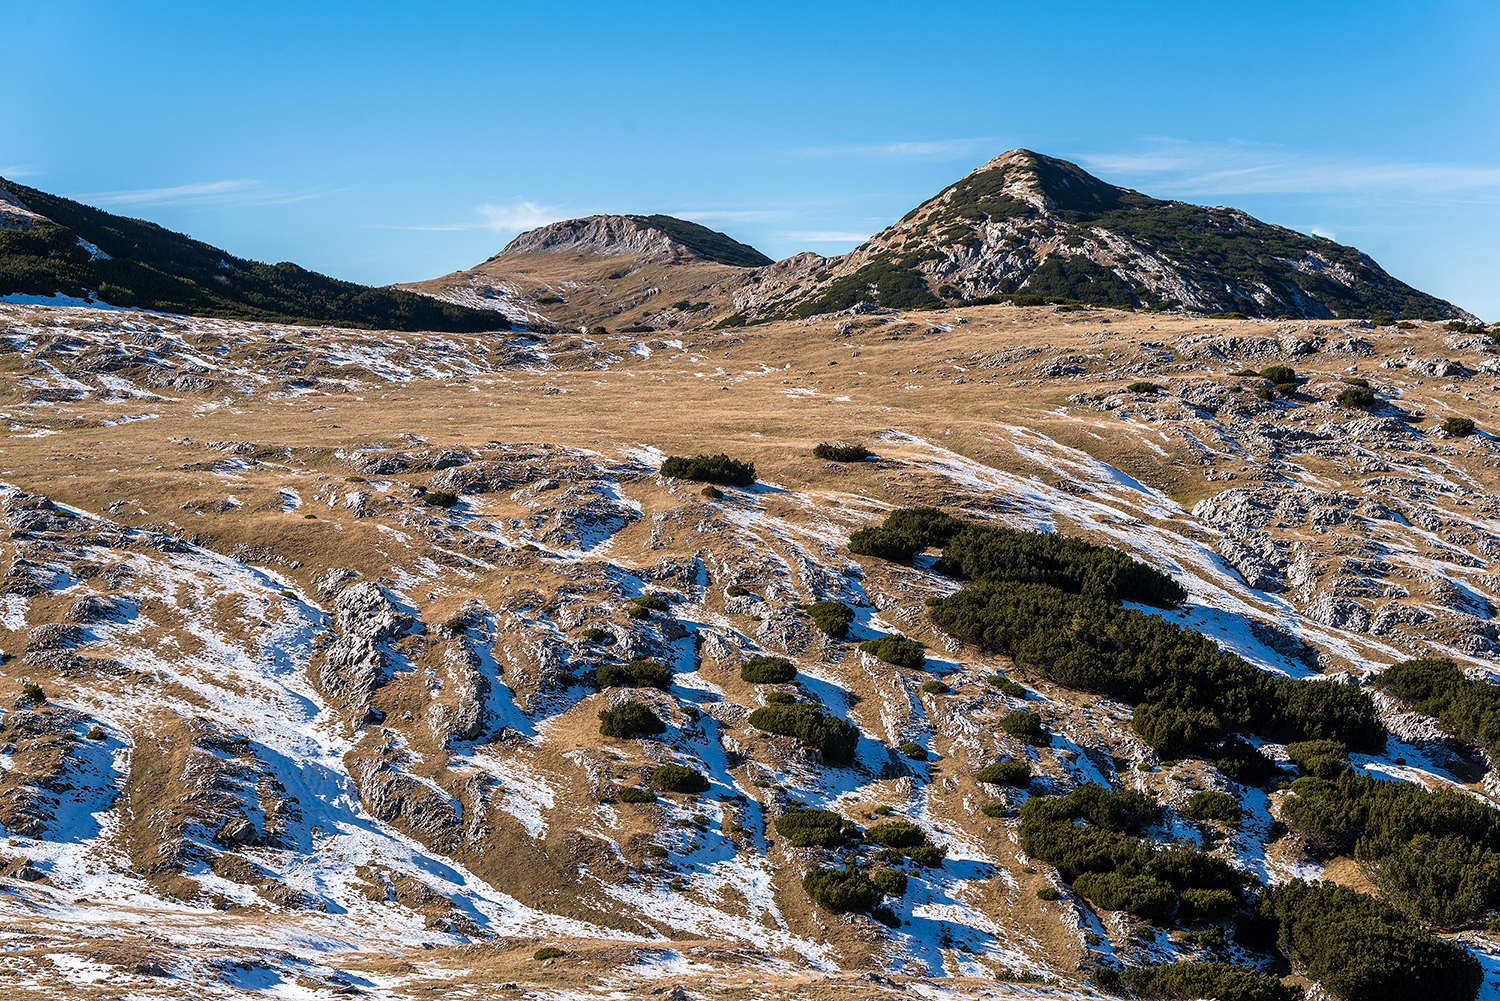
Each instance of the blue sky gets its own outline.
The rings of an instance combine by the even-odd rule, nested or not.
[[[778,259],[803,250],[842,253],[992,155],[1020,146],[1076,161],[1101,177],[1161,197],[1240,207],[1265,220],[1323,234],[1365,250],[1397,277],[1494,320],[1500,308],[1500,3],[1474,2],[1110,2],[642,4],[99,2],[0,0],[5,56],[0,68],[0,176],[180,230],[248,258],[296,263],[370,285],[431,277],[483,261],[524,227],[598,212],[671,213],[720,229]]]

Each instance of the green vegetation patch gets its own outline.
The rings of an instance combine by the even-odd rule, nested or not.
[[[777,656],[759,655],[742,664],[740,674],[741,680],[752,684],[784,684],[793,681],[796,676],[796,668],[789,659]]]
[[[836,600],[824,600],[813,604],[806,609],[817,627],[828,636],[841,640],[846,637],[855,618],[855,612],[848,606]]]
[[[817,706],[800,705],[769,705],[753,711],[748,720],[751,726],[764,731],[780,735],[797,737],[806,744],[819,750],[828,763],[841,764],[851,761],[858,743],[859,732],[847,721],[825,715]]]
[[[666,477],[742,487],[748,487],[755,482],[756,474],[754,464],[731,459],[724,453],[712,455],[702,454],[691,458],[676,456],[669,457],[663,464],[659,472]]]
[[[644,803],[653,803],[657,801],[657,796],[652,790],[636,787],[621,787],[616,790],[616,797],[622,802],[639,804]]]
[[[820,443],[813,450],[815,456],[825,460],[843,463],[859,462],[867,459],[874,454],[862,445],[856,444],[832,443]]]
[[[672,675],[666,667],[652,660],[646,659],[638,659],[627,664],[615,663],[601,664],[596,671],[600,688],[618,687],[643,688],[655,688],[665,691],[670,688]]]
[[[847,840],[844,831],[847,822],[835,812],[818,809],[793,809],[785,812],[775,820],[775,831],[796,847],[818,847],[835,848],[841,846]]]
[[[839,870],[815,867],[807,873],[802,882],[803,890],[819,905],[834,913],[844,913],[852,911],[868,911],[879,903],[883,895],[881,890],[862,872],[855,868]]]
[[[1030,783],[1032,775],[1029,763],[1021,760],[1011,759],[992,763],[981,768],[975,777],[977,781],[991,784],[1011,786],[1018,788],[1026,788]]]
[[[1278,924],[1278,947],[1296,967],[1304,969],[1333,996],[1364,1001],[1406,1001],[1413,998],[1470,999],[1476,997],[1483,982],[1483,971],[1477,960],[1458,944],[1441,939],[1410,923],[1386,903],[1349,888],[1328,883],[1309,884],[1296,880],[1267,891],[1256,906],[1257,914]]]
[[[626,739],[659,735],[665,731],[666,727],[662,720],[654,714],[646,704],[636,700],[629,700],[615,707],[597,712],[601,721],[600,732],[602,736]]]
[[[940,600],[928,610],[933,622],[946,631],[985,650],[1005,653],[1059,684],[1136,704],[1148,735],[1178,749],[1195,739],[1216,743],[1230,729],[1253,730],[1275,740],[1337,739],[1348,746],[1380,750],[1386,736],[1370,696],[1356,687],[1295,680],[1260,671],[1201,635],[1157,616],[1068,593],[1043,584],[979,584]]]
[[[689,767],[669,764],[656,767],[651,774],[651,782],[658,787],[672,792],[685,793],[699,793],[707,791],[710,785],[708,778],[701,773]]]
[[[1223,1001],[1300,1001],[1305,995],[1303,987],[1285,984],[1275,974],[1264,974],[1250,967],[1224,963],[1183,963],[1116,969],[1102,965],[1093,972],[1092,981],[1099,988],[1134,998],[1186,999],[1213,998]]]
[[[896,635],[890,635],[859,643],[859,649],[863,652],[870,653],[882,661],[896,666],[911,669],[919,669],[926,664],[924,649],[920,643],[905,637]]]

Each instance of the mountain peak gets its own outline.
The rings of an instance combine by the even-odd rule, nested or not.
[[[597,215],[552,223],[520,234],[492,259],[530,253],[575,253],[609,257],[629,257],[663,263],[687,263],[697,260],[742,267],[757,267],[772,263],[771,259],[751,247],[701,225],[666,215]]]

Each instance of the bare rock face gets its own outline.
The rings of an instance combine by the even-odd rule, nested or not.
[[[360,577],[359,572],[348,568],[331,568],[322,573],[314,575],[313,583],[320,597],[324,600],[331,598],[341,590]]]
[[[361,798],[371,814],[379,819],[393,824],[426,842],[453,845],[462,817],[462,805],[455,799],[397,768],[381,757],[360,755],[351,759],[349,769],[359,787]]]
[[[386,645],[393,640],[420,630],[420,623],[397,606],[386,589],[372,582],[363,582],[343,589],[334,600],[334,619],[338,638],[329,647],[319,676],[322,687],[329,698],[344,708],[357,727],[374,719],[370,703],[371,694],[388,679],[390,670]]]
[[[778,609],[763,619],[756,631],[756,639],[766,646],[784,651],[789,654],[795,655],[803,651],[811,641],[812,635],[806,621],[792,610]]]
[[[76,599],[70,607],[67,616],[70,621],[80,623],[89,623],[124,618],[126,607],[122,601],[105,596],[85,595]]]
[[[484,708],[491,684],[483,669],[483,662],[475,648],[493,641],[488,627],[489,611],[479,602],[471,600],[464,604],[452,621],[459,631],[448,642],[443,653],[443,666],[448,675],[450,700],[435,702],[428,709],[429,729],[447,747],[455,741],[475,740],[484,732],[486,721]]]
[[[1359,604],[1352,600],[1325,595],[1318,598],[1307,607],[1306,614],[1313,620],[1336,628],[1364,632],[1369,629],[1371,619],[1369,613]]]
[[[87,638],[82,629],[76,625],[56,623],[50,623],[33,628],[28,633],[27,652],[45,651],[74,648]]]

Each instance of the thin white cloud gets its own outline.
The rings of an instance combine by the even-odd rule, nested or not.
[[[120,205],[161,205],[185,203],[271,205],[291,204],[331,194],[343,189],[306,189],[299,191],[279,191],[266,189],[262,181],[246,179],[231,179],[159,188],[87,193],[71,195],[77,200],[95,206]]]
[[[35,172],[33,168],[28,165],[20,164],[6,166],[0,166],[0,177],[13,178],[17,178],[30,175]]]
[[[171,187],[80,194],[76,196],[80,201],[96,205],[141,204],[163,204],[186,201],[222,198],[227,195],[239,195],[256,188],[262,183],[254,180],[223,180],[182,185]]]
[[[861,243],[868,239],[870,234],[862,233],[835,231],[801,231],[781,234],[781,238],[813,243]]]
[[[1179,195],[1377,193],[1435,195],[1477,194],[1500,187],[1500,166],[1421,162],[1390,162],[1303,153],[1280,146],[1245,142],[1200,143],[1167,138],[1154,138],[1144,150],[1121,153],[1080,154],[1075,158],[1090,170],[1117,182],[1140,177],[1156,184],[1167,182]]]
[[[993,147],[997,141],[994,137],[975,137],[931,141],[833,145],[807,148],[791,151],[792,156],[816,158],[837,157],[927,160],[940,161],[962,159],[980,148]]]
[[[452,231],[468,231],[485,229],[498,233],[511,233],[531,229],[568,218],[558,206],[545,206],[527,200],[518,199],[508,204],[483,203],[474,209],[483,219],[463,222],[408,225],[386,224],[372,224],[369,228],[397,229],[401,230],[447,232]]]

